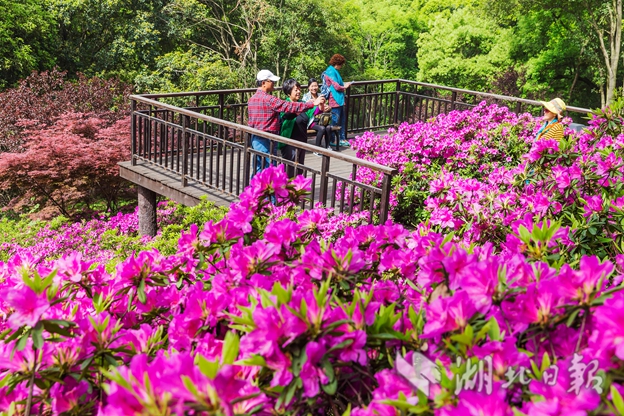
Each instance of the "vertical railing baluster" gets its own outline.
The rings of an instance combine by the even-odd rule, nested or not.
[[[243,137],[244,147],[244,151],[243,174],[243,188],[246,188],[249,184],[251,174],[250,169],[251,155],[249,151],[251,138],[251,135],[246,133],[242,133]]]
[[[389,213],[389,207],[391,187],[391,183],[392,175],[384,173],[382,184],[382,189],[380,205],[380,223],[383,224],[387,221]]]
[[[137,160],[136,161],[137,141],[137,126],[136,119],[137,117],[136,112],[136,108],[137,104],[136,100],[132,99],[131,102],[131,165],[135,167]]]
[[[322,159],[320,176],[320,181],[319,200],[324,207],[326,205],[329,179],[330,157],[326,155],[322,155]],[[335,139],[338,140],[338,138]]]
[[[376,192],[372,191],[370,193],[370,198],[369,217],[369,223],[373,224],[373,218],[375,197],[375,193]]]
[[[360,210],[358,211],[362,212],[364,209],[364,204],[366,192],[365,188],[361,187],[360,190]]]
[[[151,161],[151,151],[152,123],[153,123],[151,118],[153,114],[153,107],[151,104],[149,107],[148,116],[150,116],[146,119],[145,144],[144,150],[145,152],[145,158]]]
[[[357,165],[353,163],[352,169],[352,173],[351,177],[353,182],[351,185],[350,194],[349,208],[349,212],[350,216],[353,212],[353,210],[355,203],[355,186],[357,170]]]
[[[239,147],[237,150],[237,170],[236,191],[236,195],[240,195],[240,191],[241,179],[242,179],[241,174],[244,174],[244,170],[240,169],[242,168],[241,164],[242,164],[241,150]]]
[[[394,106],[394,124],[398,126],[399,120],[399,103],[400,101],[401,83],[399,79],[396,83],[396,88]]]
[[[345,100],[345,104],[344,108],[343,113],[344,120],[341,120],[341,125],[344,125],[344,129],[348,131],[343,132],[346,138],[347,136],[349,131],[348,130],[348,125],[350,105],[350,101],[351,93],[350,94],[351,87],[347,89],[346,88]]]
[[[316,173],[313,172],[312,175],[311,189],[310,200],[310,209],[313,209],[314,207],[315,194],[316,180]]]
[[[344,182],[341,182],[340,199],[340,206],[339,211],[340,213],[344,212],[345,200],[345,196],[347,184],[343,181]]]
[[[181,180],[181,184],[183,187],[187,186],[188,161],[188,145],[187,128],[188,116],[180,115],[180,123],[182,127],[181,131],[182,149],[182,159]]]

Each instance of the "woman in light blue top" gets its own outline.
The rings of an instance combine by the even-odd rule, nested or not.
[[[346,139],[346,120],[344,111],[345,99],[344,91],[351,86],[351,82],[344,83],[339,71],[347,61],[341,54],[334,54],[329,61],[329,65],[322,75],[324,85],[329,88],[330,92],[329,99],[329,104],[332,109],[332,125],[341,127],[339,136],[340,140],[340,146],[350,146]]]

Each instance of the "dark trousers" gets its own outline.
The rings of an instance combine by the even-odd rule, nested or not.
[[[301,113],[295,117],[295,124],[292,132],[291,139],[304,143],[307,143],[307,127],[309,119],[305,113]],[[282,158],[303,165],[305,162],[305,155],[306,151],[289,145],[287,145],[281,149]],[[295,173],[295,166],[286,165],[286,171],[289,178],[293,178],[297,175],[302,175],[304,171],[301,169],[296,169]]]
[[[284,159],[295,162],[302,165],[305,163],[305,155],[306,151],[289,145],[287,145],[281,149],[281,155]],[[293,178],[297,175],[303,175],[303,169],[298,168],[295,173],[295,166],[286,165],[286,171],[289,178]]]
[[[332,132],[330,126],[325,126],[318,124],[314,124],[311,129],[316,131],[316,136],[315,145],[321,147],[325,148],[329,148],[331,140],[331,134]],[[322,145],[322,140],[324,136],[325,140],[325,146]]]

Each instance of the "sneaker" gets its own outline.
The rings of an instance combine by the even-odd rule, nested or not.
[[[312,153],[316,156],[321,156],[319,153],[315,152]]]
[[[350,143],[348,141],[344,140],[340,140],[340,146],[345,147],[350,147]]]
[[[330,146],[325,149],[329,151],[334,151],[334,149]]]

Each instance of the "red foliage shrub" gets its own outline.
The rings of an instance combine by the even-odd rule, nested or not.
[[[38,73],[34,72],[27,78],[20,82],[19,86],[0,93],[0,152],[9,152],[20,151],[24,141],[23,120],[36,120],[42,128],[52,125],[58,117],[67,112],[82,113],[91,113],[105,120],[111,124],[129,114],[128,97],[133,87],[114,79],[88,78],[78,73],[78,79],[74,81],[66,79],[66,72],[55,70]]]
[[[112,121],[115,117],[108,113],[109,119],[100,117],[95,113],[81,113],[65,112],[48,126],[43,126],[36,120],[22,121],[19,125],[25,138],[21,152],[4,153],[0,154],[0,188],[14,190],[18,196],[12,199],[7,208],[18,210],[27,205],[38,204],[43,208],[41,215],[51,214],[55,211],[69,217],[78,209],[88,212],[94,201],[105,201],[108,209],[117,209],[120,194],[128,189],[129,183],[119,177],[117,162],[130,159],[130,121],[128,117]]]

